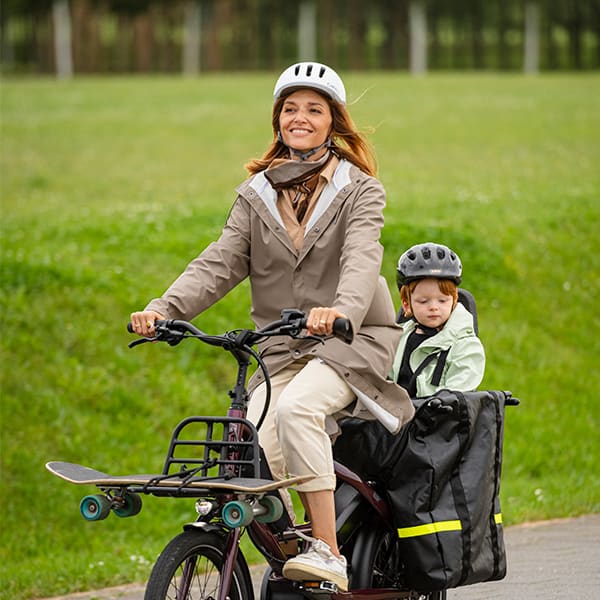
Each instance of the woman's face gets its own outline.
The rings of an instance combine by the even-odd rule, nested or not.
[[[306,151],[318,147],[328,139],[332,124],[332,116],[329,104],[325,98],[315,91],[308,89],[301,89],[290,94],[284,101],[279,118],[279,129],[284,142],[289,147],[302,151]],[[314,161],[327,150],[323,149],[323,153],[318,153],[313,157]]]

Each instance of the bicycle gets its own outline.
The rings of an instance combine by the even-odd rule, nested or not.
[[[335,599],[370,600],[386,600],[390,598],[419,598],[437,600],[445,599],[445,591],[423,594],[398,588],[399,557],[394,549],[396,533],[392,525],[388,506],[374,484],[366,482],[337,462],[335,468],[339,484],[335,493],[338,536],[341,551],[348,560],[350,575],[350,590],[341,593],[329,582],[291,582],[281,577],[281,569],[287,557],[284,548],[296,540],[300,548],[310,532],[310,524],[281,526],[283,508],[278,497],[271,494],[258,497],[242,493],[205,490],[196,504],[198,520],[190,524],[166,546],[154,566],[147,585],[145,600],[162,600],[169,598],[208,598],[239,600],[254,597],[247,562],[237,547],[244,528],[269,565],[263,579],[261,598],[272,600],[289,600],[323,594]],[[178,425],[172,437],[164,473],[174,464],[186,463],[185,478],[207,478],[211,469],[217,469],[216,477],[232,480],[241,476],[258,477],[261,473],[257,432],[268,408],[269,389],[263,413],[256,427],[245,420],[247,400],[246,383],[251,356],[263,370],[268,388],[268,374],[259,355],[252,347],[266,337],[286,335],[298,339],[306,326],[305,314],[294,310],[283,310],[281,319],[257,331],[242,329],[219,335],[208,335],[185,321],[156,321],[154,339],[175,345],[188,337],[229,350],[239,365],[234,389],[229,392],[231,404],[225,417],[190,417]],[[181,443],[181,430],[199,422],[208,424],[206,439],[182,442],[189,447],[195,444],[203,448],[202,456],[191,470],[192,460],[175,458],[174,453]],[[334,334],[348,341],[351,335],[349,323],[339,318],[334,325]],[[216,424],[222,424],[222,440],[214,440]],[[194,495],[198,493],[189,489],[180,495]],[[132,347],[147,340],[132,341]]]
[[[258,431],[268,409],[270,386],[267,370],[254,345],[270,336],[286,336],[299,339],[306,328],[305,314],[296,310],[283,310],[280,319],[258,330],[240,329],[217,335],[206,334],[188,322],[180,320],[155,321],[155,337],[135,339],[129,346],[158,341],[174,346],[189,338],[222,348],[232,354],[238,365],[235,387],[229,391],[230,405],[225,416],[192,416],[181,421],[173,431],[162,473],[157,475],[112,476],[70,463],[47,463],[48,470],[72,483],[97,485],[104,494],[84,497],[80,511],[87,520],[103,519],[112,511],[121,517],[134,516],[141,508],[140,494],[175,497],[196,498],[197,519],[183,526],[183,531],[168,543],[155,562],[146,587],[145,600],[198,600],[254,600],[254,592],[248,564],[238,546],[244,531],[267,562],[260,593],[260,600],[295,600],[321,598],[336,600],[446,600],[446,590],[420,591],[407,588],[403,581],[403,561],[389,503],[382,484],[364,479],[338,461],[334,463],[338,484],[335,492],[336,524],[339,548],[348,561],[349,590],[341,593],[333,583],[325,581],[293,582],[282,577],[281,573],[291,543],[299,552],[304,549],[310,534],[310,522],[293,526],[276,490],[300,482],[301,478],[277,482],[272,480],[259,446]],[[256,426],[245,418],[248,395],[246,383],[253,358],[264,374],[267,390],[265,407]],[[352,338],[351,326],[346,319],[336,319],[333,334],[349,342]],[[438,410],[440,402],[431,403],[430,411]]]

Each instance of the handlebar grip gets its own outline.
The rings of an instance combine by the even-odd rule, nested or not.
[[[351,323],[348,319],[344,318],[336,318],[333,324],[333,334],[338,338],[349,344],[353,341],[353,329]]]
[[[128,333],[135,333],[134,329],[133,328],[132,322],[128,322],[127,325],[127,329]],[[166,320],[158,320],[157,318],[154,322],[155,327],[159,325],[160,324],[165,324],[169,322]]]

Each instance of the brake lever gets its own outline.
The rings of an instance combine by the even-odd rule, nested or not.
[[[138,345],[143,344],[148,342],[152,342],[156,341],[156,338],[139,338],[129,343],[127,347],[132,348]]]

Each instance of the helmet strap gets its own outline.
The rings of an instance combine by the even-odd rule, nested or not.
[[[305,161],[312,156],[325,147],[329,147],[333,144],[331,138],[329,138],[322,144],[314,148],[310,149],[306,151],[302,151],[294,148],[288,145],[284,142],[280,131],[277,131],[277,137],[278,141],[283,145],[293,154],[298,157],[301,161]]]

